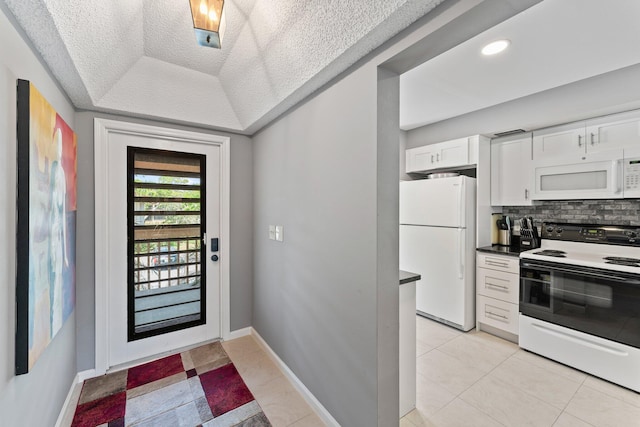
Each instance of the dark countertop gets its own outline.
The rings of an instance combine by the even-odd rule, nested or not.
[[[417,281],[421,279],[421,275],[401,270],[399,272],[399,284],[401,285]]]
[[[477,251],[481,252],[497,254],[518,257],[521,251],[519,246],[510,246],[494,245],[479,248],[477,248]]]

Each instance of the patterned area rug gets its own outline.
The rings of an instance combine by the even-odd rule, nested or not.
[[[262,427],[271,425],[219,342],[216,342],[135,367],[88,380],[84,382],[72,424],[73,427],[122,427],[126,426],[145,427],[194,427],[198,426],[209,427]]]

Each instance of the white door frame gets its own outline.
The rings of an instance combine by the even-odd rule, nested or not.
[[[105,214],[108,203],[108,183],[106,179],[109,168],[107,151],[110,133],[126,134],[189,142],[212,144],[219,145],[222,163],[221,168],[220,207],[220,329],[221,339],[228,339],[230,332],[229,240],[230,236],[230,138],[221,136],[105,119],[94,118],[95,210],[95,365],[96,375],[103,375],[109,367],[109,342],[108,295],[107,286],[109,279],[107,246],[109,233]]]

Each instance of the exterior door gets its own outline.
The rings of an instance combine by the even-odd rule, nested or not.
[[[108,276],[106,290],[107,368],[122,365],[184,347],[221,337],[221,271],[216,239],[220,236],[221,214],[221,149],[219,145],[144,134],[114,132],[109,134],[106,149],[107,162],[106,174],[107,200],[104,212],[107,232],[105,269]]]

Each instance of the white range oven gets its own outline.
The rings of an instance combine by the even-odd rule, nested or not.
[[[542,227],[541,247],[520,254],[519,346],[525,349],[634,390],[640,392],[640,227],[546,223]]]

